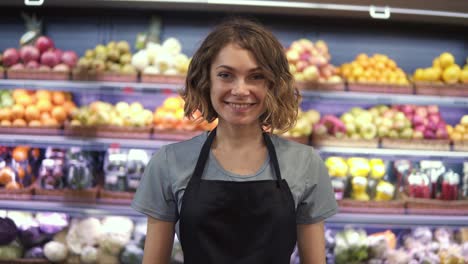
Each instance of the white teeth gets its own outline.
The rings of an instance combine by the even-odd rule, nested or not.
[[[253,105],[253,104],[248,103],[248,104],[243,103],[245,104],[231,103],[229,103],[229,105],[233,108],[237,110],[245,109]]]

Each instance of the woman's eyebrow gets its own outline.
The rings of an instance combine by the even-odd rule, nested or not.
[[[236,71],[237,70],[233,67],[226,65],[220,65],[216,67],[216,69],[221,68],[225,68],[232,71]],[[247,71],[250,72],[254,72],[262,69],[259,68],[261,67],[257,67],[253,68]]]

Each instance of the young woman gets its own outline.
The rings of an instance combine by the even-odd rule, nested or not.
[[[303,263],[325,263],[324,220],[337,212],[337,207],[327,171],[321,159],[311,147],[286,140],[265,131],[284,131],[292,127],[296,119],[300,97],[294,84],[282,46],[272,33],[255,23],[244,20],[232,20],[219,26],[209,34],[194,55],[188,72],[185,89],[182,95],[185,100],[185,113],[188,117],[198,108],[206,120],[211,121],[218,118],[217,128],[186,141],[162,147],[148,165],[132,204],[134,209],[148,215],[148,227],[145,248],[144,263],[169,263],[175,230],[180,240],[186,264],[287,264],[297,242]]]

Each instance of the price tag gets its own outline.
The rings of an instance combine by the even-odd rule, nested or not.
[[[123,93],[128,94],[133,94],[134,92],[134,88],[132,87],[126,86],[128,87],[125,87],[122,89]]]
[[[120,149],[120,143],[111,143],[109,146],[109,148],[118,149]]]

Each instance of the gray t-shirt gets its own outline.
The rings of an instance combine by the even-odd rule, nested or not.
[[[203,133],[189,140],[164,146],[153,156],[146,168],[131,206],[137,211],[160,220],[178,222],[184,191],[193,172],[202,146],[207,137],[207,133]],[[287,140],[274,135],[271,138],[277,154],[282,177],[287,181],[294,198],[296,210],[296,223],[301,224],[316,223],[335,214],[338,209],[327,170],[319,156],[312,147]],[[210,153],[201,179],[210,180],[244,181],[276,179],[273,168],[268,157],[257,173],[253,175],[244,176],[231,173],[223,169],[211,152]]]

